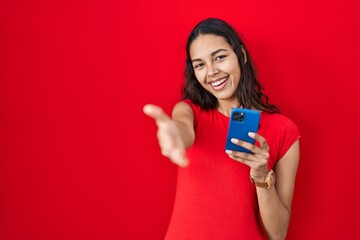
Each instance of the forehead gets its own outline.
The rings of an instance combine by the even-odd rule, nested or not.
[[[190,47],[190,56],[192,59],[195,58],[201,58],[206,57],[216,50],[221,49],[232,50],[232,48],[227,42],[224,37],[216,35],[210,34],[201,34],[193,41]]]

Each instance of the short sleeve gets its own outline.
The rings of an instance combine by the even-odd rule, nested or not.
[[[280,144],[279,158],[277,159],[281,159],[286,153],[289,149],[301,136],[299,132],[298,128],[294,122],[292,120],[288,119],[284,126],[282,130],[282,136]]]

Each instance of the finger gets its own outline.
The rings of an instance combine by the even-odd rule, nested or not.
[[[234,156],[235,158],[239,158],[249,161],[259,161],[258,157],[257,157],[253,154],[243,152],[239,152],[230,150],[226,150],[226,153],[230,156]]]
[[[233,143],[244,148],[249,150],[256,156],[268,158],[269,156],[268,147],[262,148],[257,147],[255,144],[251,144],[251,143],[240,140],[241,139],[232,138],[231,141]]]
[[[267,161],[264,159],[263,159],[260,161],[255,161],[247,159],[237,156],[233,155],[229,155],[229,157],[236,161],[237,161],[244,164],[248,166],[252,169],[259,169],[267,165]]]
[[[239,157],[233,155],[229,155],[229,157],[236,161],[237,161],[246,165],[250,167],[251,168],[255,166],[253,165],[257,162],[252,161]]]
[[[269,148],[269,147],[265,138],[258,134],[253,132],[249,132],[248,135],[250,137],[254,139],[259,142],[260,146],[260,148],[268,150]]]
[[[185,151],[184,151],[177,149],[175,150],[173,150],[170,155],[170,160],[174,163],[180,166],[180,167],[184,167],[188,166],[189,161],[188,160],[186,156]]]
[[[256,153],[260,154],[263,150],[262,150],[255,145],[241,140],[240,139],[232,138],[231,141],[233,143],[236,145],[240,146],[246,149],[251,151],[251,152],[255,154]]]
[[[143,107],[143,112],[150,117],[152,117],[158,123],[162,122],[163,121],[167,121],[171,120],[169,116],[166,114],[164,112],[160,107],[155,105],[149,104],[148,104]]]

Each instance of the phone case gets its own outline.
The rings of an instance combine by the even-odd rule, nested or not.
[[[252,132],[257,133],[259,127],[260,119],[260,111],[238,108],[234,108],[231,113],[228,130],[228,133],[226,141],[226,150],[232,150],[242,152],[252,153],[251,151],[244,148],[240,146],[236,145],[231,142],[231,138],[235,138],[254,144],[255,140],[249,137],[247,133]]]

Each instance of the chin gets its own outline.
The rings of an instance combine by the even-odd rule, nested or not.
[[[237,97],[236,93],[230,94],[225,93],[223,94],[212,94],[219,100],[227,100],[231,101],[237,99]]]

